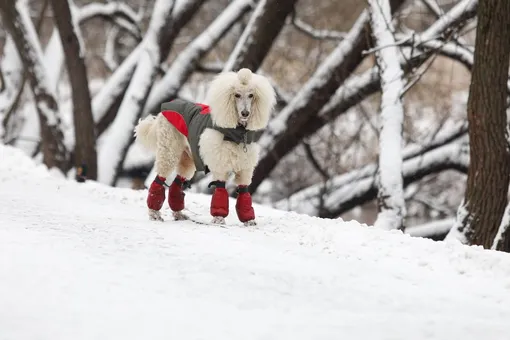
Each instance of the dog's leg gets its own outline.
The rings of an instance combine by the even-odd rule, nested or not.
[[[184,191],[186,187],[187,183],[187,179],[192,178],[196,170],[193,159],[191,157],[187,152],[183,152],[180,158],[179,163],[177,167],[177,175],[173,182],[170,186],[169,191],[169,205],[172,211],[175,220],[184,220],[189,218],[182,211],[185,206],[185,195]]]
[[[210,183],[209,186],[215,186],[211,201],[210,212],[213,217],[212,223],[217,224],[225,224],[225,217],[227,217],[229,213],[229,196],[225,186],[228,174],[220,172],[211,171],[213,175],[213,182]]]
[[[176,133],[178,133],[176,129],[168,123],[163,121],[159,127],[158,131],[157,140],[156,157],[155,164],[157,175],[150,187],[147,199],[147,204],[149,211],[149,219],[154,220],[163,221],[160,211],[165,199],[165,181],[168,176],[177,165],[180,154],[176,153],[175,150],[179,143],[177,137]]]
[[[251,195],[249,191],[249,186],[251,183],[253,172],[253,168],[248,170],[243,170],[236,172],[235,177],[235,181],[237,185],[237,192],[238,194],[236,204],[236,212],[239,219],[242,222],[247,226],[251,226],[256,225],[254,209],[253,208]]]

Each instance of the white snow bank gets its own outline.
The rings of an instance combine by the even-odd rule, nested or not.
[[[91,182],[81,184],[54,176],[25,156],[22,151],[0,145],[0,337],[4,339],[175,339],[336,339],[463,339],[504,339],[507,335],[507,321],[510,315],[510,255],[478,248],[411,237],[398,231],[390,232],[339,220],[327,220],[255,206],[260,226],[247,228],[237,223],[232,200],[228,228],[199,225],[192,222],[151,222],[147,220],[145,204],[146,192],[115,188]],[[186,198],[189,210],[207,217],[210,196],[187,193]],[[169,216],[165,203],[165,215]]]

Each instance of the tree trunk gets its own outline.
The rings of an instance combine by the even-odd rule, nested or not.
[[[261,65],[272,46],[274,41],[284,26],[286,17],[291,13],[297,0],[261,0],[252,15],[249,22],[228,61],[225,66],[224,71],[236,71],[242,68],[248,68],[255,72]]]
[[[97,159],[95,137],[95,126],[92,114],[91,99],[88,83],[87,72],[84,60],[84,46],[81,46],[79,28],[71,13],[71,0],[66,1],[58,0],[51,0],[56,25],[59,31],[60,38],[64,52],[67,70],[72,90],[73,114],[75,139],[74,156],[75,167],[80,167],[83,163],[87,168],[87,178],[95,180],[97,177]]]
[[[455,228],[449,233],[448,238],[457,238],[463,243],[481,245],[485,248],[490,248],[500,225],[507,201],[510,169],[510,156],[506,130],[506,92],[508,76],[510,45],[510,2],[506,0],[482,0],[479,5],[472,80],[470,87],[467,112],[469,125],[470,153],[470,165],[468,171],[467,186],[463,203],[459,208]]]
[[[49,168],[55,167],[62,170],[66,169],[68,165],[68,154],[65,146],[63,142],[63,134],[60,127],[60,119],[58,109],[58,104],[48,84],[43,62],[42,51],[36,32],[30,17],[25,3],[21,1],[5,0],[0,0],[0,10],[4,24],[10,33],[15,43],[23,63],[32,90],[35,98],[35,104],[39,119],[41,138],[41,145],[43,156],[43,163]]]
[[[400,97],[403,92],[404,85],[403,78],[403,72],[399,61],[400,57],[398,48],[395,43],[390,4],[388,0],[368,0],[370,8],[372,31],[376,45],[379,49],[376,53],[380,75],[382,91],[379,136],[379,145],[378,168],[376,178],[378,190],[378,200],[379,213],[373,226],[387,230],[396,229],[403,229],[404,220],[406,213],[403,185],[402,170],[402,142],[404,110]]]

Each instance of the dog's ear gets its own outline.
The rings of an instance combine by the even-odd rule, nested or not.
[[[264,128],[267,126],[271,112],[276,104],[276,94],[274,89],[266,77],[257,74],[253,74],[251,79],[254,90],[254,99],[252,105],[252,114],[247,126],[247,130],[259,130]]]
[[[237,81],[237,74],[234,72],[224,72],[215,77],[210,84],[207,94],[207,103],[211,110],[211,118],[216,126],[224,128],[235,128],[238,123],[238,116],[234,94],[236,81]]]

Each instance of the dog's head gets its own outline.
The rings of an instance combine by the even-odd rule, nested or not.
[[[213,121],[217,126],[225,128],[234,128],[239,125],[243,125],[249,130],[258,130],[263,128],[267,125],[271,111],[276,103],[276,97],[274,89],[265,77],[253,73],[248,69],[244,68],[236,72],[227,72],[219,74],[211,83],[207,95]]]

